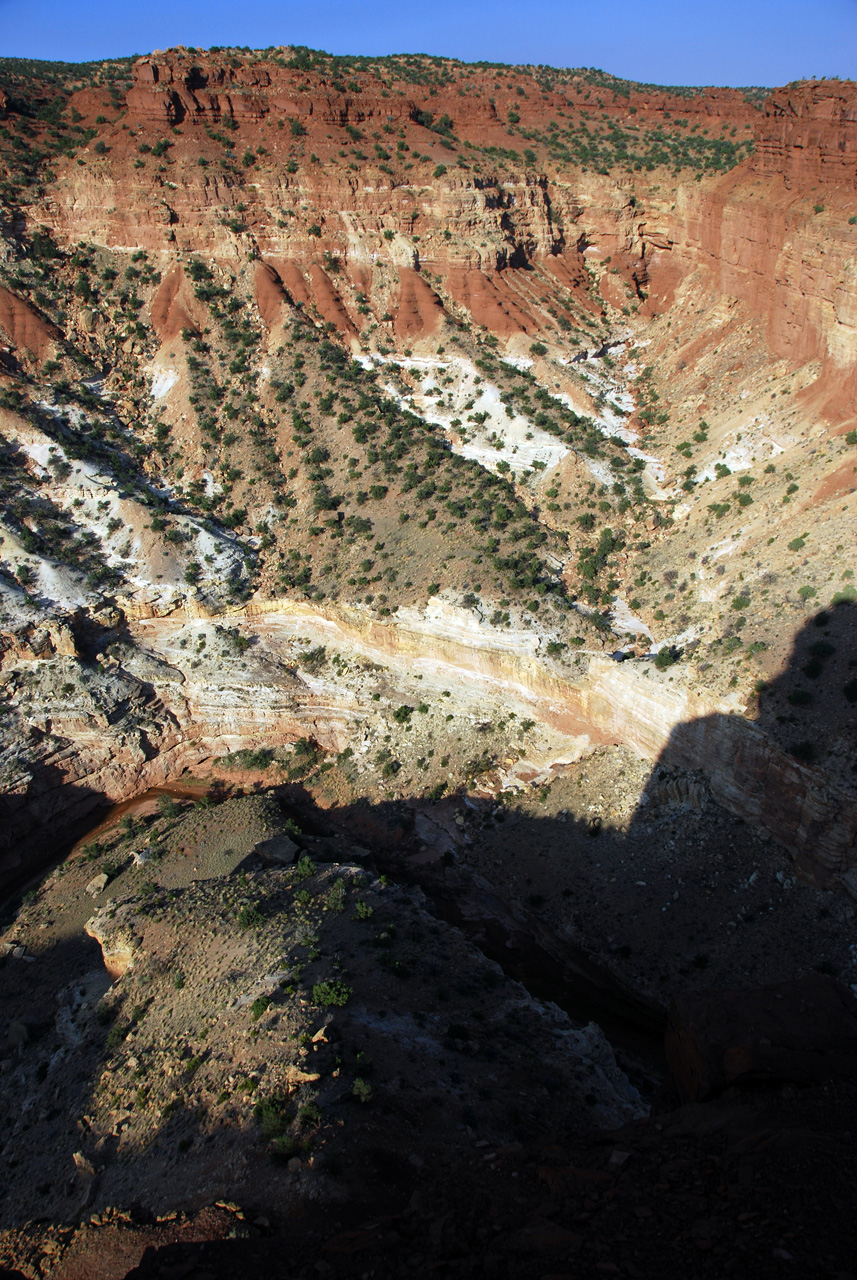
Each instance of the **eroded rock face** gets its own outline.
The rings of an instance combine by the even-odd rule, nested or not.
[[[171,51],[137,61],[123,125],[100,125],[99,146],[58,169],[39,214],[65,242],[150,250],[160,275],[143,307],[162,348],[146,372],[177,447],[191,447],[189,391],[171,348],[184,334],[201,343],[208,315],[194,272],[204,269],[214,291],[245,274],[260,332],[260,379],[272,377],[269,361],[299,309],[356,348],[374,323],[406,342],[425,340],[452,322],[485,326],[508,357],[532,361],[531,340],[558,332],[558,306],[573,300],[591,317],[605,304],[634,314],[684,403],[706,411],[697,357],[718,329],[671,347],[655,317],[722,313],[722,347],[737,371],[751,333],[765,351],[808,373],[800,396],[826,413],[824,431],[838,428],[853,410],[857,344],[853,231],[844,210],[853,196],[854,94],[852,86],[821,82],[775,93],[760,112],[737,91],[708,91],[681,98],[688,129],[716,127],[754,141],[755,151],[727,173],[679,174],[668,185],[644,172],[595,172],[554,155],[542,165],[512,156],[521,132],[589,114],[592,86],[577,82],[530,97],[517,70],[497,93],[489,71],[474,70],[473,93],[397,83],[393,92],[369,75],[346,89],[321,72],[285,65],[287,59]],[[529,711],[560,741],[555,758],[572,759],[599,743],[626,743],[647,760],[671,752],[678,764],[705,772],[718,799],[784,841],[813,875],[832,876],[854,861],[855,807],[851,791],[797,762],[742,716],[744,705],[683,679],[674,684],[598,658],[566,678],[529,649],[468,628],[461,618],[401,609],[393,625],[349,611],[254,600],[239,617],[271,658],[249,676],[227,663],[205,673],[170,648],[171,627],[211,608],[186,590],[188,570],[211,599],[216,579],[248,577],[242,546],[185,519],[170,533],[193,541],[195,559],[186,565],[154,537],[148,506],[123,498],[112,505],[110,525],[132,526],[141,570],[125,611],[140,651],[94,674],[89,691],[61,679],[26,707],[5,761],[6,863],[19,865],[25,840],[108,799],[119,799],[235,748],[278,744],[309,734],[329,748],[343,749],[366,719],[361,699],[299,680],[274,662],[276,641],[303,615],[312,631],[401,673],[415,664],[454,684],[469,708],[483,692]],[[605,119],[649,129],[674,118],[674,96],[632,86],[626,99],[596,102]],[[0,320],[21,353],[46,342],[31,304],[7,291]],[[18,629],[6,648],[4,666],[42,657],[76,659],[66,639]],[[104,478],[79,469],[63,500],[80,509]],[[34,457],[51,457],[49,439],[13,419],[9,429]],[[73,323],[89,337],[101,322],[96,310],[73,305]],[[92,89],[73,98],[83,117],[95,119],[103,102]],[[845,461],[826,483],[826,502],[851,484]],[[370,141],[376,154],[355,163],[340,142]],[[560,363],[537,371],[558,391]],[[272,512],[244,512],[249,532]],[[597,398],[578,389],[577,404],[587,413]],[[18,685],[10,691],[16,712],[28,700]],[[202,490],[215,483],[210,473],[193,479]],[[576,549],[561,570],[572,581]]]
[[[0,334],[13,349],[21,352],[38,366],[42,363],[61,338],[61,334],[56,325],[43,315],[31,304],[5,288],[0,287]]]
[[[96,940],[101,947],[105,967],[112,981],[120,979],[131,967],[141,944],[140,934],[135,928],[127,911],[117,915],[116,908],[111,905],[103,908],[86,923],[85,930],[88,935]]]
[[[535,334],[549,323],[551,300],[523,267],[540,264],[585,298],[589,283],[584,264],[613,263],[599,287],[615,306],[649,295],[643,313],[664,312],[696,272],[709,299],[740,299],[762,323],[772,356],[805,363],[822,360],[818,405],[840,421],[855,409],[855,281],[851,268],[855,236],[848,223],[857,149],[853,85],[820,81],[775,92],[759,112],[738,91],[710,90],[682,99],[681,112],[691,130],[729,124],[740,141],[752,136],[755,152],[733,171],[698,182],[680,176],[668,190],[637,172],[632,181],[590,171],[512,172],[500,187],[465,168],[421,172],[419,192],[405,173],[356,176],[339,163],[329,130],[403,130],[413,149],[430,136],[421,119],[449,119],[456,137],[479,145],[519,146],[512,119],[534,130],[590,105],[584,88],[545,93],[535,102],[515,94],[513,77],[500,89],[477,78],[466,96],[443,90],[425,98],[418,86],[390,94],[369,77],[358,94],[335,89],[327,77],[262,60],[234,65],[225,57],[173,51],[135,63],[126,121],[147,133],[179,124],[183,135],[171,141],[171,157],[212,150],[205,134],[233,124],[241,146],[263,144],[272,157],[254,162],[254,189],[242,232],[225,233],[221,212],[248,193],[199,167],[183,166],[157,201],[133,168],[129,134],[112,133],[110,165],[84,174],[71,167],[60,179],[55,214],[68,237],[235,258],[250,248],[272,264],[295,299],[312,305],[349,340],[358,332],[354,317],[322,262],[324,254],[340,257],[350,273],[365,270],[364,288],[377,315],[393,310],[397,334],[410,338],[433,332],[439,309],[459,307],[500,337]],[[597,104],[622,127],[668,126],[677,106],[667,94],[633,88],[627,98]],[[295,129],[323,163],[285,172],[281,156]],[[280,226],[270,211],[299,197],[307,219]],[[260,281],[260,309],[267,323],[275,319],[277,287]],[[439,273],[446,301],[436,301],[425,273]],[[822,189],[828,216],[813,212]],[[419,245],[405,233],[419,218]],[[193,317],[176,312],[170,332]],[[288,261],[292,284],[277,264]],[[377,241],[385,226],[393,239]]]
[[[801,84],[773,92],[765,105],[764,120],[757,125],[755,154],[749,165],[754,171],[764,175],[781,177],[787,187],[807,186],[815,182],[835,186],[852,184],[857,168],[857,114],[851,84],[836,81]]]
[[[153,326],[160,339],[164,341],[178,337],[183,328],[197,333],[202,326],[198,306],[194,301],[191,289],[180,264],[176,264],[168,272],[162,282],[151,304],[151,318]]]
[[[204,667],[179,642],[187,620],[148,618],[131,626],[139,649],[100,675],[85,704],[71,704],[54,689],[47,736],[36,708],[28,713],[31,740],[7,755],[3,839],[7,874],[12,874],[53,823],[74,821],[103,800],[117,801],[164,783],[214,757],[245,748],[274,747],[308,736],[335,752],[360,741],[373,713],[372,694],[338,681],[301,677],[283,657],[298,636],[328,646],[348,659],[379,664],[393,688],[405,690],[415,671],[421,673],[423,695],[437,700],[445,689],[468,715],[496,705],[536,719],[553,737],[532,776],[578,759],[597,744],[624,744],[644,759],[684,770],[701,770],[718,801],[792,850],[805,873],[825,884],[855,863],[857,801],[850,791],[788,753],[761,728],[744,718],[742,705],[697,688],[687,672],[677,684],[644,663],[621,663],[593,655],[576,676],[562,676],[534,654],[532,637],[472,628],[463,611],[405,612],[392,624],[340,606],[256,601],[245,609],[241,624],[255,641],[253,665],[220,656]],[[54,681],[60,687],[66,669],[58,667]]]

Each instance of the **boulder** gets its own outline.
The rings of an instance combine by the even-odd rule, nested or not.
[[[289,865],[295,862],[299,851],[297,844],[287,836],[280,834],[259,842],[254,847],[253,852],[268,861]]]
[[[844,984],[817,973],[795,980],[754,990],[705,991],[682,994],[670,1007],[665,1047],[667,1059],[680,1093],[689,1101],[702,1101],[731,1085],[755,1081],[788,1081],[805,1085],[835,1078],[857,1078],[857,998]]]
[[[133,917],[134,908],[128,904],[117,912],[111,907],[104,907],[84,925],[85,932],[97,941],[101,947],[105,967],[112,981],[121,978],[132,965],[141,944],[141,938],[136,930]]]

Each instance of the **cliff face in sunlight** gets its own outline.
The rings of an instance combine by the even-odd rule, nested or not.
[[[500,716],[506,703],[545,728],[531,776],[602,744],[625,744],[652,762],[666,752],[709,774],[722,802],[782,840],[814,874],[833,875],[854,859],[854,808],[842,775],[788,755],[788,714],[754,726],[741,713],[782,668],[811,601],[823,605],[848,576],[855,473],[848,429],[857,408],[857,227],[854,223],[857,101],[853,84],[819,81],[773,92],[762,104],[735,90],[667,91],[588,73],[389,60],[343,72],[332,60],[176,49],[135,60],[128,80],[69,85],[52,135],[4,98],[2,110],[20,145],[2,151],[11,219],[0,299],[4,512],[0,531],[5,609],[7,867],[18,865],[32,830],[176,776],[232,751],[310,738],[326,751],[346,751],[375,714],[366,688],[300,674],[298,632],[382,670],[403,699],[414,670],[477,719],[483,696]],[[686,656],[671,676],[605,657],[616,644]],[[37,137],[48,153],[21,178],[21,154]],[[247,653],[221,640],[225,625],[241,628]],[[806,542],[806,581],[789,579]]]
[[[682,283],[698,272],[697,297],[739,299],[761,322],[769,353],[800,365],[823,361],[819,404],[837,420],[854,414],[857,293],[853,264],[857,232],[849,222],[857,164],[857,108],[853,86],[843,82],[813,82],[774,92],[759,113],[736,91],[708,90],[682,100],[637,88],[621,98],[583,83],[533,96],[523,77],[505,76],[499,91],[491,72],[476,72],[457,90],[388,89],[370,76],[344,95],[320,74],[297,72],[271,61],[233,67],[227,59],[172,52],[136,62],[119,129],[100,131],[108,150],[64,171],[51,193],[50,219],[69,238],[183,254],[199,252],[230,258],[256,252],[268,265],[265,318],[272,320],[279,292],[311,306],[350,339],[363,325],[326,262],[340,254],[348,275],[377,317],[392,311],[402,337],[433,331],[441,309],[464,310],[501,337],[549,328],[553,279],[586,295],[588,266],[610,257],[620,279],[603,281],[609,302],[626,302],[622,281],[662,313]],[[633,163],[626,174],[565,165],[554,147],[543,171],[511,161],[501,177],[473,161],[488,148],[520,157],[521,139],[552,137],[548,121],[585,127],[600,113],[606,128],[670,131],[677,120],[688,136],[716,133],[752,143],[753,153],[721,177],[676,170],[670,182]],[[440,118],[466,149],[455,166],[430,123]],[[140,164],[140,147],[155,145],[165,136],[170,168]],[[378,133],[374,154],[355,164],[352,133],[365,142]],[[222,138],[231,143],[224,166]]]

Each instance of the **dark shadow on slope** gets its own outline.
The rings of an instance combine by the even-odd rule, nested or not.
[[[463,798],[457,795],[434,803],[385,801],[373,805],[361,804],[320,811],[293,796],[292,806],[305,830],[318,833],[309,844],[312,854],[323,861],[336,850],[324,837],[335,834],[371,849],[371,860],[379,871],[398,881],[421,887],[438,917],[458,928],[492,960],[539,998],[554,1001],[578,1021],[598,1020],[612,1040],[622,1038],[656,1056],[665,1025],[665,1008],[627,985],[583,947],[557,937],[535,913],[480,877],[476,878],[460,860],[464,841],[450,836]],[[524,846],[545,841],[545,829],[555,826],[548,818],[527,823],[521,839]],[[470,801],[473,824],[494,823],[491,804]],[[587,825],[581,823],[576,831],[562,830],[563,839],[575,838],[591,842]]]
[[[853,782],[857,786],[857,603],[845,601],[815,614],[796,635],[789,663],[785,671],[761,693],[758,726],[782,744],[801,762],[830,767],[833,754],[842,757]]]
[[[708,779],[714,795],[732,812],[767,830],[794,855],[803,874],[818,884],[828,884],[854,864],[857,835],[857,606],[847,601],[816,614],[797,634],[787,668],[760,693],[757,719],[751,721],[739,716],[709,716],[677,726],[652,773],[657,782],[667,769],[700,770]]]
[[[26,1205],[26,1217],[37,1218],[49,1204],[54,1214],[61,1205],[63,1217],[75,1220],[89,1201],[97,1181],[97,1169],[74,1160],[84,1143],[91,1092],[111,1031],[110,1021],[97,1017],[98,1001],[110,985],[98,944],[81,930],[77,935],[31,953],[26,943],[15,953],[0,957],[0,1071],[3,1081],[2,1102],[5,1113],[2,1146],[4,1173],[0,1195],[0,1222],[4,1226],[19,1215],[22,1202]],[[16,941],[14,925],[4,933],[7,941]]]
[[[0,797],[0,902],[24,887],[36,877],[65,857],[73,845],[92,825],[91,816],[94,811],[110,804],[105,795],[89,786],[69,783],[65,772],[48,758],[38,760],[34,766],[26,761],[26,752],[22,751],[22,766],[19,776],[15,775],[14,759],[8,763],[4,789]]]
[[[693,966],[677,921],[679,906],[664,910],[661,897],[646,903],[635,885],[630,908],[618,906],[635,858],[665,857],[660,872],[685,858],[687,875],[703,873],[723,832],[736,846],[732,868],[746,876],[752,859],[765,855],[747,827],[706,798],[704,777],[682,751],[683,725],[648,779],[647,799],[626,831],[613,832],[593,819],[529,816],[460,795],[436,802],[392,801],[320,810],[299,785],[280,788],[281,804],[303,829],[302,845],[317,862],[358,860],[423,888],[437,914],[460,926],[477,946],[536,994],[554,1000],[580,1020],[599,1020],[620,1049],[654,1060],[666,1003],[640,996],[610,963],[602,963],[596,931],[616,930],[614,953],[638,946],[660,919],[664,965],[690,964],[689,977],[704,988],[710,974]],[[366,1183],[361,1203],[336,1209],[337,1228],[327,1212],[307,1208],[303,1224],[266,1238],[218,1242],[204,1248],[177,1243],[154,1246],[132,1275],[156,1275],[189,1262],[213,1275],[292,1274],[297,1260],[309,1275],[318,1260],[340,1275],[397,1275],[441,1259],[448,1275],[505,1276],[508,1257],[519,1276],[544,1275],[589,1235],[574,1215],[596,1213],[600,1188],[627,1190],[637,1208],[652,1198],[659,1276],[686,1274],[681,1248],[662,1224],[677,1213],[692,1238],[698,1214],[653,1191],[663,1160],[686,1160],[684,1153],[739,1165],[750,1134],[759,1133],[761,1108],[780,1106],[772,1093],[767,1102],[709,1103],[700,1125],[690,1117],[662,1115],[665,1137],[634,1128],[608,1140],[539,1130],[525,1151],[500,1158],[503,1179],[465,1139],[454,1172],[407,1167],[395,1188],[393,1216],[384,1222],[392,1193],[366,1153]],[[24,1022],[27,1037],[12,1065],[35,1088],[42,1067],[58,983],[81,980],[89,966],[102,964],[96,945],[84,938],[48,951],[26,970],[10,958],[0,973],[0,994],[8,992],[7,1022]],[[29,1115],[22,1103],[19,1123],[32,1125],[33,1159],[11,1173],[36,1185],[38,1160],[48,1160],[45,1183],[60,1170],[82,1202],[85,1190],[72,1158],[82,1139],[75,1120],[86,1115],[87,1099],[109,1057],[108,1029],[94,1030],[79,1050],[72,1088]],[[583,932],[597,958],[543,914],[536,882],[517,891],[484,873],[508,845],[522,871],[544,862],[546,883],[584,918],[592,905],[583,897],[587,877],[608,911]],[[847,1156],[826,1133],[813,1137],[818,1118],[797,1107],[793,1118],[771,1122],[776,1149],[824,1159],[826,1170],[845,1168]],[[829,653],[817,678],[805,675],[816,635],[841,646],[847,614],[838,612],[830,626],[811,623],[798,639],[795,663],[769,693],[771,716],[798,679],[829,680],[834,691],[840,675]],[[788,940],[796,970],[812,966],[813,938],[793,931]],[[641,1169],[622,1175],[605,1163],[613,1147],[634,1151]],[[561,883],[562,859],[586,871],[566,900]],[[550,1215],[543,1214],[546,1190],[565,1178],[569,1182]],[[174,1116],[161,1126],[166,1139],[178,1138],[182,1116]],[[844,1114],[857,1114],[857,1100],[836,1095]],[[746,986],[759,981],[748,952]],[[634,1239],[641,1238],[648,1218],[634,1218]],[[232,1196],[231,1174],[224,1169],[224,1195]],[[672,863],[664,852],[671,839],[678,847]],[[7,989],[1,984],[20,972],[25,978]],[[500,1254],[491,1253],[490,1238],[504,1241]],[[754,1274],[767,1275],[766,1267],[754,1257]],[[687,896],[702,895],[702,884],[693,882]],[[718,900],[705,899],[705,911],[713,911]],[[767,1233],[765,1258],[770,1257],[772,1235]],[[805,1134],[795,1148],[792,1130]],[[716,1199],[722,1179],[708,1191]],[[729,1197],[719,1212],[732,1213]],[[674,956],[676,939],[685,958]]]
[[[299,787],[282,788],[283,801],[312,839],[307,844],[319,860],[338,855],[329,835],[369,848],[380,871],[423,888],[437,914],[464,931],[477,946],[536,994],[559,1004],[574,1018],[601,1022],[614,1044],[640,1051],[660,1043],[669,1000],[684,984],[693,988],[753,986],[795,978],[813,969],[847,977],[847,904],[798,889],[794,894],[790,852],[805,876],[823,888],[852,860],[857,813],[839,793],[830,798],[826,779],[830,762],[846,765],[840,780],[845,787],[857,762],[856,608],[847,602],[813,617],[798,633],[787,669],[762,692],[758,720],[717,714],[678,726],[651,772],[642,799],[626,830],[613,830],[602,818],[533,817],[461,795],[434,802],[416,800],[363,803],[320,811]]]

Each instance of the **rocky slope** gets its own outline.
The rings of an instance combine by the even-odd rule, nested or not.
[[[31,1217],[35,1197],[54,1221],[121,1202],[162,1214],[179,1203],[196,1209],[219,1200],[288,1201],[296,1179],[304,1182],[297,1199],[341,1201],[346,1190],[330,1181],[327,1166],[344,1176],[367,1141],[359,1132],[380,1111],[394,1140],[386,1158],[408,1160],[426,1113],[437,1115],[432,1149],[420,1142],[420,1161],[434,1162],[457,1143],[462,1119],[490,1142],[505,1138],[508,1108],[521,1107],[521,1124],[542,1124],[517,1101],[519,1082],[535,1069],[550,1078],[570,1127],[614,1127],[646,1110],[596,1026],[576,1031],[559,1010],[541,1005],[424,909],[419,892],[386,887],[340,849],[334,865],[295,860],[295,849],[272,802],[229,801],[201,820],[196,814],[148,825],[149,859],[116,845],[110,896],[99,892],[92,862],[79,858],[42,893],[30,921],[18,918],[19,944],[37,959],[24,973],[12,1021],[25,1027],[26,1054],[5,1064],[4,1097],[10,1111],[3,1155],[19,1169],[2,1209],[7,1226]],[[71,950],[94,959],[79,943],[80,911],[93,911],[85,930],[100,945],[104,962],[70,979]],[[58,998],[60,1046],[35,1024]],[[192,845],[225,846],[218,864],[200,865]],[[431,1098],[448,1066],[452,1093]],[[483,1018],[481,990],[491,991],[491,1018]],[[68,1095],[69,1081],[87,1081],[78,1097]],[[479,1093],[487,1069],[493,1074],[493,1088]],[[527,1045],[540,1044],[538,1067]],[[206,917],[209,929],[185,927]],[[66,1153],[58,1159],[59,1124]]]
[[[571,953],[540,952],[551,931],[491,901],[482,875],[504,855],[519,874],[524,844],[554,859],[590,837],[567,826],[570,807],[554,817],[520,810],[504,822],[461,802],[416,812],[408,834],[404,813],[320,811],[280,792],[195,805],[163,794],[106,826],[32,894],[3,938],[0,997],[8,1034],[0,1059],[3,1084],[5,1182],[0,1262],[29,1276],[124,1276],[137,1264],[173,1265],[205,1241],[212,1275],[265,1261],[270,1274],[282,1274],[284,1246],[290,1274],[317,1275],[320,1261],[356,1275],[378,1246],[381,1275],[440,1261],[455,1276],[479,1265],[533,1276],[578,1250],[593,1275],[616,1255],[622,1267],[678,1275],[701,1240],[718,1243],[712,1269],[747,1250],[764,1275],[774,1247],[809,1262],[815,1249],[846,1258],[850,1237],[830,1231],[832,1208],[793,1207],[790,1227],[756,1220],[770,1188],[739,1181],[738,1162],[757,1170],[769,1143],[777,1144],[779,1206],[808,1160],[819,1166],[811,1204],[822,1206],[851,1168],[840,1128],[853,1107],[853,1088],[820,1086],[796,1104],[794,1089],[735,1091],[727,1102],[667,1111],[676,1101],[662,1093],[652,1122],[636,1085],[651,1096],[661,1070],[649,1039],[625,1042],[618,1064],[602,1033],[533,995],[484,955],[494,947],[534,985],[556,980]],[[791,940],[799,936],[812,954],[850,936],[846,920],[822,920],[817,895],[788,889],[788,880],[754,956],[733,943],[696,959],[656,986],[658,996],[739,976],[742,982],[800,963]],[[697,916],[697,930],[715,922],[748,853],[722,855],[735,836],[697,786],[694,815],[675,810],[681,780],[664,776],[651,791],[648,836],[614,851],[600,838],[597,867],[630,858],[653,882],[652,839],[683,849],[704,831],[708,857],[727,881]],[[451,1184],[503,1207],[488,1237],[446,1205]],[[698,1146],[710,1222],[697,1199],[664,1198],[651,1176],[668,1186]],[[575,854],[573,910],[595,916],[581,850]],[[701,897],[674,851],[667,860],[690,906]],[[381,1247],[373,1236],[379,1204],[400,1226]],[[759,896],[747,885],[737,919],[747,931]],[[610,895],[608,929],[629,904],[624,885]],[[751,849],[767,895],[772,849]],[[657,967],[678,936],[675,927],[651,949]],[[612,764],[607,754],[587,765],[600,787]],[[442,884],[459,923],[444,923]],[[793,1032],[800,1034],[800,1010],[784,1004]],[[223,1238],[244,1242],[232,1258]],[[429,899],[412,883],[425,877]],[[664,1244],[664,1213],[674,1225]]]
[[[130,802],[123,835],[110,823],[7,916],[5,992],[9,1183],[0,1258],[61,1275],[88,1274],[92,1235],[28,1235],[27,1216],[69,1220],[94,1209],[116,1275],[152,1247],[235,1232],[234,1199],[254,1204],[264,1234],[272,1195],[296,1230],[312,1205],[374,1215],[386,1179],[414,1194],[402,1217],[419,1237],[425,1197],[441,1192],[416,1144],[440,1046],[463,1059],[440,1078],[429,1164],[474,1177],[460,1135],[517,1158],[554,1135],[600,1180],[618,1175],[579,1134],[594,1115],[615,1126],[653,1096],[663,1065],[625,1045],[620,1071],[583,1005],[628,1037],[651,1035],[682,990],[799,978],[813,967],[851,983],[857,833],[854,525],[857,460],[857,318],[854,85],[819,80],[772,92],[654,88],[587,71],[469,66],[435,58],[338,59],[304,50],[178,50],[78,67],[0,61],[0,813],[0,885],[7,894],[57,862],[105,804]],[[506,1240],[510,1257],[532,1246],[561,1267],[580,1207],[565,1187],[553,1218]],[[148,789],[176,785],[203,811],[156,815]],[[522,1205],[555,1180],[551,1158],[519,1180]],[[536,1070],[545,1098],[522,1120],[518,1084]],[[371,1083],[357,1069],[367,1041],[380,1068]],[[290,868],[295,832],[312,859]],[[173,1229],[163,1215],[178,1201],[189,1216]],[[519,1026],[506,1045],[491,1042],[499,1023]],[[397,1142],[378,1146],[378,1113]]]

